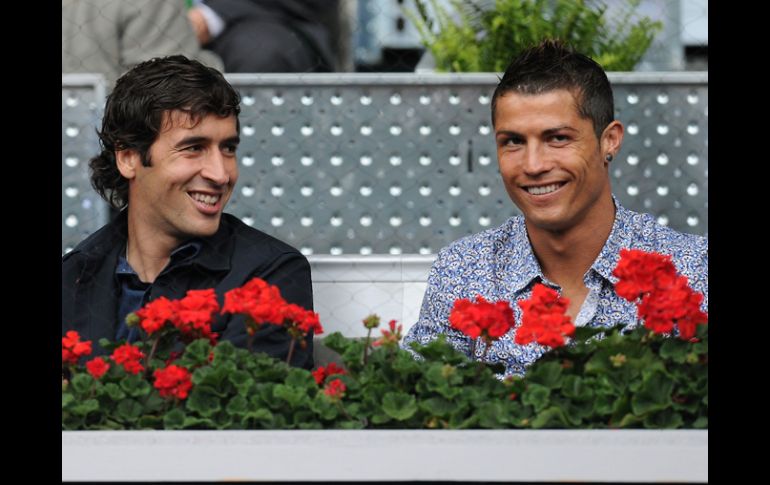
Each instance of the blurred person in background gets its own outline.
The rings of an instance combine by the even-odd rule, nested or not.
[[[194,0],[192,8],[187,12],[201,46],[216,52],[223,59],[225,72],[257,73],[268,72],[332,72],[336,70],[334,38],[334,29],[338,6],[337,0]]]
[[[201,61],[205,65],[221,70],[224,64],[217,55],[201,48],[187,16],[184,0],[62,0],[62,73],[100,73],[104,75],[108,86],[112,86],[119,76],[138,63],[154,57],[178,54]]]

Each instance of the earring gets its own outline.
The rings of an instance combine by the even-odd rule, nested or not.
[[[607,162],[612,162],[613,158],[613,155],[608,153],[605,158]]]

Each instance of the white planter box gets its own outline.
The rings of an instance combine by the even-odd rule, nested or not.
[[[372,481],[377,480],[526,481],[708,482],[708,430],[485,430],[362,430],[352,431],[323,430],[313,431],[96,431],[62,432],[62,480],[99,481],[165,480],[270,481],[325,480]]]

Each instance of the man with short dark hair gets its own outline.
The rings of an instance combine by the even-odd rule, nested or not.
[[[312,292],[309,263],[299,251],[223,212],[238,177],[236,151],[239,141],[239,95],[218,71],[178,55],[144,61],[119,78],[107,101],[99,137],[103,151],[90,161],[92,186],[121,214],[62,257],[62,334],[74,329],[86,340],[137,340],[140,329],[125,325],[125,316],[159,297],[181,299],[188,290],[214,288],[221,305],[224,293],[258,277],[279,288],[285,300],[312,310]],[[254,337],[253,349],[285,360],[291,339],[282,327],[266,324]],[[247,335],[242,316],[217,315],[211,330],[240,347],[246,347]],[[291,364],[308,368],[313,366],[311,334],[305,347],[297,345]],[[105,352],[94,345],[95,354]]]
[[[475,348],[475,358],[506,364],[505,375],[524,373],[527,367],[547,350],[538,344],[515,345],[515,327],[487,349],[481,340],[473,347],[471,339],[449,326],[448,318],[455,299],[482,296],[489,301],[509,301],[519,323],[522,311],[516,303],[529,298],[536,283],[543,283],[569,299],[567,314],[577,326],[604,326],[637,322],[636,305],[619,297],[614,290],[615,277],[611,274],[618,261],[620,248],[638,249],[671,255],[677,270],[688,277],[693,289],[704,294],[703,309],[707,308],[708,295],[707,268],[708,239],[700,236],[683,234],[658,224],[653,216],[624,209],[611,193],[609,167],[622,145],[624,126],[614,118],[613,95],[606,73],[596,62],[556,41],[547,41],[520,54],[507,68],[492,98],[492,115],[500,173],[509,196],[524,215],[510,218],[502,226],[460,239],[441,250],[431,270],[418,322],[411,328],[402,345],[408,349],[411,342],[427,343],[444,333],[452,345],[468,354]]]

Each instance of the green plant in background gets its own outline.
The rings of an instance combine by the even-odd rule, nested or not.
[[[492,2],[481,0],[449,0],[455,12],[449,12],[435,0],[415,0],[418,12],[406,12],[418,30],[423,44],[433,56],[437,71],[462,72],[502,72],[513,58],[524,49],[538,44],[544,39],[559,39],[573,46],[577,51],[587,55],[599,63],[606,71],[631,71],[650,46],[656,33],[662,29],[662,24],[645,17],[638,18],[635,12],[640,0],[628,0],[618,15],[608,19],[606,5],[599,1],[569,0],[495,0],[492,8],[486,8]]]

